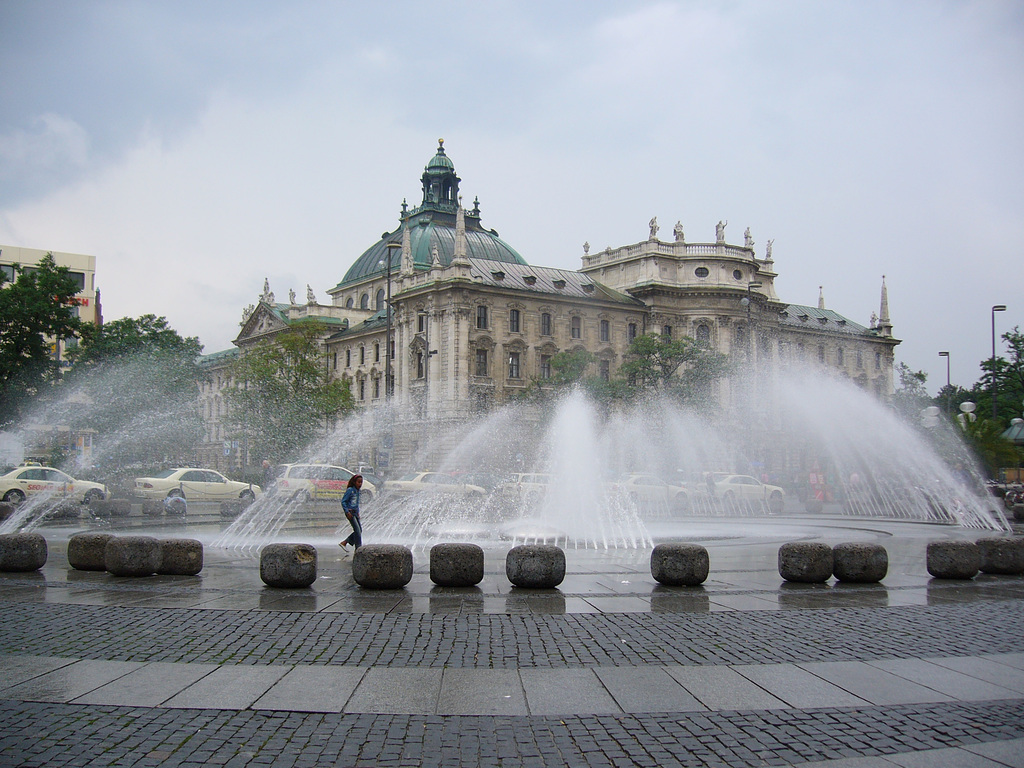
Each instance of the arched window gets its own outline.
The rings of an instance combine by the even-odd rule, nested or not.
[[[710,346],[710,337],[711,335],[709,325],[702,323],[696,328],[696,341],[703,346]]]
[[[354,301],[352,297],[349,297],[346,302],[346,308],[353,308],[354,304]]]
[[[375,299],[375,309],[379,310],[384,308],[385,304],[385,293],[384,289],[378,289]]]
[[[369,297],[367,293],[363,293],[360,298],[360,309],[367,309],[369,304]]]

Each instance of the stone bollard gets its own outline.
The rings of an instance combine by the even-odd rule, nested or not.
[[[16,506],[9,502],[4,502],[0,501],[0,522],[6,521],[8,519],[13,516],[16,510]]]
[[[867,543],[839,543],[833,549],[833,571],[836,578],[842,582],[853,583],[877,583],[886,577],[888,569],[888,553],[882,545]]]
[[[297,543],[274,543],[266,546],[262,549],[260,557],[260,577],[267,586],[282,588],[306,588],[313,584],[317,576],[317,551],[312,545]]]
[[[106,519],[127,517],[130,513],[131,509],[131,503],[129,499],[98,499],[91,502],[90,506],[94,515],[98,517]]]
[[[930,541],[927,546],[926,555],[927,570],[933,577],[943,579],[972,579],[977,573],[981,564],[981,553],[978,546],[973,542],[952,540]]]
[[[669,586],[698,586],[707,579],[709,572],[709,555],[707,549],[700,545],[685,543],[665,543],[655,546],[651,554],[650,567],[653,578],[661,584]]]
[[[369,589],[402,589],[411,581],[413,571],[413,558],[411,550],[401,545],[373,544],[359,547],[354,552],[352,563],[353,580],[360,586]]]
[[[113,537],[107,542],[104,552],[105,570],[115,576],[140,577],[154,575],[160,564],[160,544],[156,538],[145,536],[126,536],[122,537]]]
[[[445,587],[469,587],[477,585],[482,581],[484,573],[484,552],[480,546],[469,543],[442,543],[432,546],[429,553],[430,563],[430,578],[433,583]]]
[[[79,518],[81,510],[81,505],[76,501],[69,499],[63,499],[50,508],[49,513],[49,517],[54,520],[73,520]]]
[[[804,502],[805,511],[810,514],[818,514],[822,513],[824,506],[822,499],[810,498]]]
[[[781,545],[778,554],[778,570],[781,577],[787,581],[806,583],[823,583],[831,577],[833,570],[833,555],[831,546],[820,542],[792,542]]]
[[[506,557],[506,575],[510,582],[516,587],[548,589],[557,587],[564,579],[566,567],[565,553],[562,549],[553,545],[522,545],[511,548]]]
[[[142,504],[142,513],[148,516],[155,517],[162,516],[164,511],[163,501],[156,499],[145,499]]]
[[[11,533],[0,535],[0,572],[25,572],[38,570],[46,564],[48,552],[45,539],[42,535],[35,533]]]
[[[203,568],[203,546],[200,541],[193,539],[162,539],[160,543],[161,558],[156,574],[165,575],[176,575],[193,576],[198,574]]]
[[[234,519],[238,517],[243,510],[243,503],[239,500],[221,501],[220,508],[220,517],[228,519]]]
[[[989,537],[978,539],[976,543],[979,549],[981,557],[980,571],[988,574],[1015,575],[1024,574],[1024,537]]]
[[[73,569],[87,571],[106,571],[105,555],[106,545],[114,536],[107,533],[82,533],[72,536],[68,541],[67,557],[69,564]]]

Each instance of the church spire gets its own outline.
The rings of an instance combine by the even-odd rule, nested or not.
[[[881,295],[879,317],[877,327],[880,334],[884,336],[892,336],[892,324],[890,316],[887,288],[885,280],[885,275],[883,275],[882,280]]]

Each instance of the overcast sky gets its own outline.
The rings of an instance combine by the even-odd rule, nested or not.
[[[63,2],[0,0],[0,244],[96,255],[105,319],[156,313],[213,352],[229,347],[245,305],[256,302],[266,277],[280,301],[310,284],[321,302],[355,259],[385,231],[395,229],[402,199],[420,202],[420,173],[443,136],[467,203],[479,196],[484,223],[535,265],[578,269],[585,240],[594,250],[646,240],[648,219],[657,215],[665,240],[680,219],[689,242],[713,241],[715,222],[728,219],[727,240],[740,244],[749,225],[759,254],[773,238],[778,294],[786,302],[816,305],[821,285],[827,307],[867,326],[886,275],[899,361],[928,372],[931,392],[945,383],[946,366],[938,351],[950,350],[953,382],[968,387],[979,377],[978,361],[991,355],[991,306],[1008,305],[996,318],[997,334],[1024,323],[1024,9],[1020,0],[847,2],[524,2]]]

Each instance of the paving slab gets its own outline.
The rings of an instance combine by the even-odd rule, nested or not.
[[[173,708],[220,709],[247,709],[288,672],[288,667],[278,666],[229,665],[220,667],[206,675],[165,702],[163,706]]]
[[[928,662],[1016,692],[1018,696],[1024,694],[1024,668],[1019,668],[1007,665],[1003,659],[996,657],[972,656],[954,657],[925,658]]]
[[[437,668],[407,667],[374,667],[367,670],[344,708],[347,713],[431,714],[436,710],[441,686],[443,669]]]
[[[821,707],[854,707],[866,705],[866,701],[827,681],[793,664],[779,664],[775,665],[734,665],[730,668],[770,694],[794,708],[805,709]]]
[[[710,710],[782,709],[790,707],[786,702],[774,696],[733,669],[725,666],[691,667],[666,667],[666,671],[700,702]]]
[[[159,706],[202,678],[218,669],[216,664],[185,664],[165,662],[150,662],[123,676],[74,699],[71,703],[116,706],[143,707],[154,707]]]
[[[298,665],[292,668],[251,705],[253,709],[259,709],[304,712],[341,712],[365,674],[365,668],[318,665]]]
[[[76,662],[75,658],[35,656],[0,655],[0,689],[9,688],[38,677]]]
[[[574,669],[521,668],[519,671],[531,715],[556,715],[621,713],[621,709],[593,670],[588,668]]]
[[[961,748],[966,751],[989,759],[1009,768],[1024,768],[1024,738],[1004,741],[990,742],[977,744],[965,745]]]
[[[466,669],[450,668],[444,670],[435,713],[442,715],[529,715],[524,688],[517,670],[497,669]]]
[[[870,660],[866,663],[915,683],[939,692],[959,701],[980,701],[1016,698],[1020,697],[1020,692],[968,675],[938,664],[934,664],[922,659],[891,659],[887,660]]]
[[[801,668],[873,704],[879,705],[951,701],[951,697],[909,681],[903,678],[860,661],[848,662],[814,662],[798,664]]]
[[[110,682],[126,675],[142,666],[140,662],[107,661],[103,660],[79,660],[72,663],[26,681],[3,691],[3,695],[8,698],[23,701],[56,702],[68,702]]]
[[[594,671],[622,711],[629,713],[707,711],[706,707],[702,704],[662,667],[597,667]]]
[[[885,757],[891,765],[905,768],[1006,768],[1005,764],[991,759],[983,755],[960,748],[949,748],[891,755]]]

